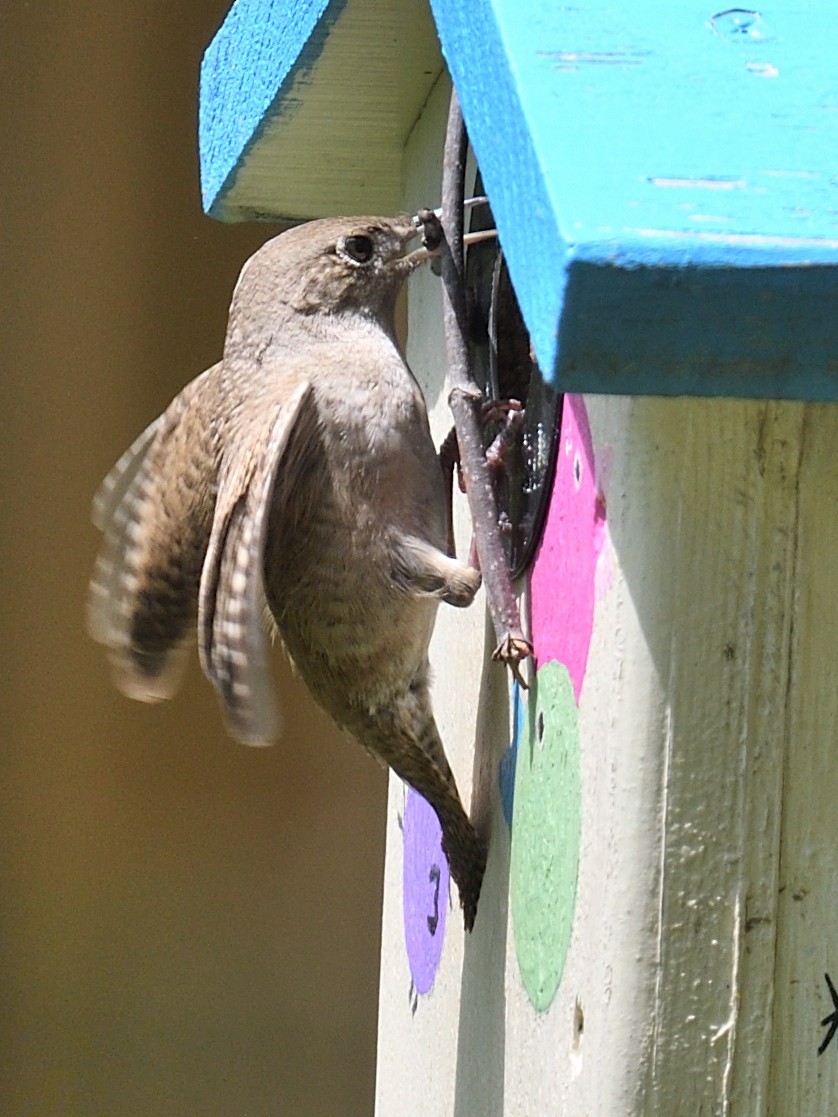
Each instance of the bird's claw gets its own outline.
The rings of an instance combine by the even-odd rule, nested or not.
[[[506,457],[511,447],[519,441],[524,421],[524,411],[521,403],[513,399],[488,400],[483,407],[483,420],[484,426],[495,421],[501,423],[500,430],[485,451],[486,460],[492,473],[497,475],[504,469]]]
[[[528,684],[524,678],[519,663],[533,655],[533,645],[520,633],[507,632],[492,654],[493,661],[502,661],[509,667],[513,677],[524,690],[529,689]]]

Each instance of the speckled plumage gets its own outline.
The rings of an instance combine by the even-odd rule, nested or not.
[[[469,929],[473,923],[486,853],[463,808],[434,722],[428,689],[428,646],[439,601],[468,606],[479,585],[479,573],[447,554],[448,522],[443,476],[429,430],[424,401],[394,338],[393,314],[398,289],[423,254],[405,252],[417,229],[410,219],[353,218],[310,222],[268,241],[245,265],[234,294],[222,361],[193,381],[117,463],[98,494],[93,517],[106,536],[90,588],[90,629],[110,650],[119,686],[131,696],[151,701],[169,696],[177,686],[182,653],[197,628],[202,668],[218,690],[232,735],[251,744],[268,743],[278,733],[262,613],[266,600],[284,643],[315,698],[341,726],[427,798],[441,819],[444,845]]]

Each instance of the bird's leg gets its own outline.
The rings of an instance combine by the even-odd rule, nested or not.
[[[448,538],[447,543],[447,550],[450,557],[456,557],[456,548],[453,527],[453,476],[456,468],[461,491],[464,491],[460,463],[459,447],[456,428],[452,427],[448,434],[440,445],[438,455],[440,466],[442,471],[446,503],[447,527]]]
[[[481,421],[483,429],[491,423],[501,423],[501,429],[485,452],[486,461],[493,472],[497,472],[503,467],[506,454],[517,439],[524,419],[524,410],[520,401],[513,399],[487,400],[482,406]],[[453,472],[456,467],[460,491],[465,493],[466,489],[462,469],[456,426],[453,426],[439,447],[438,455],[449,498],[453,483]]]
[[[425,541],[414,536],[401,535],[394,538],[391,561],[394,581],[410,592],[419,596],[434,596],[456,607],[465,607],[471,604],[481,582],[481,576],[479,571],[444,553]]]
[[[482,408],[481,421],[484,427],[491,423],[501,422],[501,428],[484,453],[493,480],[505,467],[505,459],[509,450],[515,443],[519,436],[524,417],[523,407],[519,401],[511,399],[485,401]],[[460,491],[466,493],[466,488],[460,458],[456,428],[452,427],[439,449],[440,462],[445,480],[448,503],[450,553],[454,555],[453,528],[451,501],[454,471],[456,467]],[[480,565],[475,534],[472,532],[467,561],[467,566],[480,570]]]
[[[524,412],[521,402],[509,398],[506,400],[488,401],[484,406],[483,423],[500,422],[500,430],[484,453],[491,472],[496,475],[505,468],[505,459],[508,452],[518,439],[524,419]]]

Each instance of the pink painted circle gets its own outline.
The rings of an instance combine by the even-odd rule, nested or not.
[[[594,617],[596,564],[603,546],[605,527],[605,504],[597,491],[591,433],[583,397],[568,394],[564,399],[555,478],[549,511],[531,576],[532,633],[536,659],[539,664],[555,659],[565,665],[571,680],[575,699],[578,705],[588,659]]]

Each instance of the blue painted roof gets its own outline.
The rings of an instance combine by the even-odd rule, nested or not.
[[[541,363],[563,388],[588,391],[683,393],[838,398],[838,64],[838,7],[834,0],[776,1],[759,12],[711,7],[696,0],[636,0],[631,4],[584,0],[565,6],[537,0],[430,0],[443,54],[455,82],[519,299]],[[256,97],[238,92],[226,100],[244,107],[231,115],[231,135],[240,116],[251,122],[282,110],[281,68]],[[231,11],[269,9],[275,19],[315,4],[238,0]],[[258,76],[277,26],[262,22],[253,65]],[[318,43],[301,21],[296,46],[298,65]],[[341,5],[319,3],[319,18],[341,17]],[[207,73],[215,43],[205,61],[203,101],[212,95]],[[226,157],[227,177],[236,160],[233,141]]]

